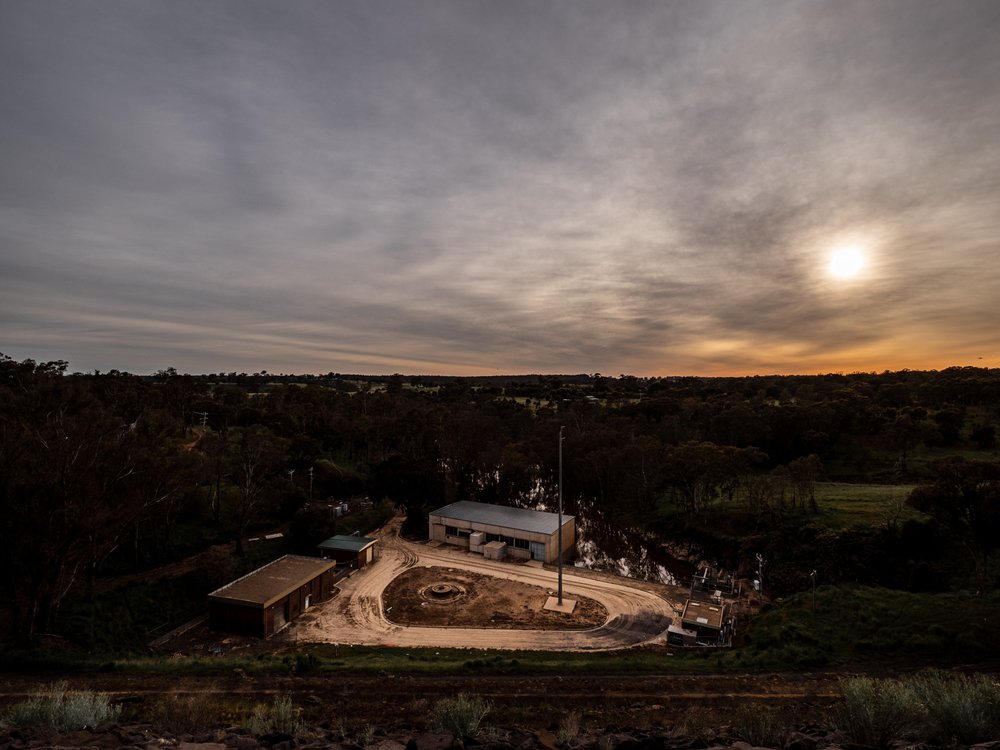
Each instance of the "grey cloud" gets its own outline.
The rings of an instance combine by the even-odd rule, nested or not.
[[[495,367],[538,371],[685,372],[882,368],[874,359],[902,363],[901,343],[921,336],[938,349],[907,366],[983,354],[990,318],[982,311],[1000,290],[995,266],[1000,133],[1000,22],[994,2],[658,3],[480,2],[302,4],[149,2],[5,4],[0,29],[0,148],[6,169],[0,178],[1,349],[25,357],[59,349],[60,329],[72,365],[140,370],[163,366],[172,354],[192,369],[488,371]],[[836,286],[822,273],[823,255],[838,237],[858,235],[871,245],[872,267],[866,279]]]

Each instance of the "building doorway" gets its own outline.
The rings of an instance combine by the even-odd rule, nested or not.
[[[286,625],[288,620],[288,601],[286,600],[274,607],[274,623],[273,632],[276,632]]]
[[[530,554],[532,560],[539,560],[544,562],[546,558],[545,553],[546,546],[545,543],[531,541],[530,544]]]

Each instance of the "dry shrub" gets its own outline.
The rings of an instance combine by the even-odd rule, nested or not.
[[[940,672],[931,672],[897,680],[888,679],[856,678],[844,680],[841,685],[844,701],[837,711],[837,724],[853,742],[886,749],[896,740],[909,736],[936,743],[969,745],[993,739],[1000,734],[1000,685],[995,678],[983,675],[951,675]]]
[[[949,675],[936,670],[905,681],[922,709],[923,717],[921,731],[922,739],[942,744],[956,743],[964,745],[970,745],[1000,737],[1000,683],[994,677],[983,675]]]
[[[434,706],[432,713],[432,722],[436,728],[452,733],[456,737],[473,736],[478,728],[482,720],[492,708],[492,704],[484,699],[460,693],[457,697],[439,700]]]
[[[720,725],[720,718],[715,710],[696,707],[687,709],[677,722],[676,731],[680,734],[692,738],[699,738],[711,734]]]
[[[785,731],[784,723],[774,708],[757,704],[740,705],[732,714],[732,734],[738,739],[759,747],[776,747],[780,745]]]
[[[579,737],[581,730],[581,716],[579,712],[571,711],[561,718],[557,735],[557,739],[560,745],[564,747],[568,747]]]
[[[293,735],[299,733],[302,729],[299,713],[293,706],[290,696],[276,696],[271,705],[259,704],[255,706],[251,715],[246,722],[247,728],[259,735],[276,732]]]
[[[151,720],[166,730],[176,734],[193,734],[221,723],[223,710],[218,701],[201,695],[178,693],[172,693],[162,697],[153,707]]]
[[[121,714],[121,705],[111,704],[108,694],[89,691],[69,691],[66,682],[58,682],[47,689],[37,693],[30,698],[11,707],[3,718],[3,723],[16,726],[47,726],[62,731],[68,731],[91,727],[110,721],[116,721]]]
[[[854,743],[879,748],[889,748],[895,740],[914,728],[919,718],[919,705],[909,687],[901,681],[859,677],[842,680],[841,686],[844,701],[836,710],[836,724]]]

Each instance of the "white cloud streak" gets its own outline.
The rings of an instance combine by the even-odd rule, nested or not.
[[[17,357],[68,358],[74,368],[311,371],[707,373],[820,371],[1000,363],[993,299],[1000,299],[1000,96],[1000,12],[994,2],[628,2],[470,2],[294,4],[243,2],[19,2],[0,9],[0,151],[5,167],[0,176],[0,350]],[[872,253],[868,275],[839,285],[822,272],[831,242],[860,236]]]

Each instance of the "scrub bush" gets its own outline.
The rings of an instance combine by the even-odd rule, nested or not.
[[[223,708],[217,701],[202,695],[184,694],[175,693],[164,696],[153,705],[150,718],[162,727],[174,733],[194,733],[222,723]]]
[[[983,675],[948,675],[935,671],[908,680],[910,688],[923,710],[924,717],[921,735],[923,739],[942,744],[955,743],[969,745],[993,739],[1000,735],[1000,684],[995,677],[991,678]]]
[[[886,749],[905,733],[914,729],[919,719],[920,707],[910,687],[902,681],[876,679],[864,677],[845,679],[840,685],[844,700],[836,712],[836,725],[856,744]]]
[[[837,725],[855,743],[884,748],[907,735],[938,744],[970,745],[1000,737],[1000,684],[995,677],[984,675],[954,675],[933,671],[897,680],[862,678],[845,679],[840,685],[845,700],[837,709]]]
[[[773,708],[760,705],[741,705],[733,712],[731,730],[733,735],[738,739],[758,747],[779,747],[785,727]]]
[[[438,729],[452,733],[456,737],[462,737],[474,735],[482,720],[492,708],[492,703],[481,698],[460,693],[457,697],[439,700],[433,707],[431,716],[433,725]]]
[[[30,698],[11,707],[4,716],[4,723],[15,726],[47,726],[60,731],[68,731],[97,726],[102,723],[117,720],[121,712],[121,705],[112,705],[107,694],[90,691],[68,691],[66,682],[59,682],[44,691],[40,691]]]
[[[245,726],[256,734],[261,735],[275,732],[293,735],[301,731],[302,727],[298,713],[293,706],[290,696],[276,696],[271,705],[259,704],[255,707]]]

